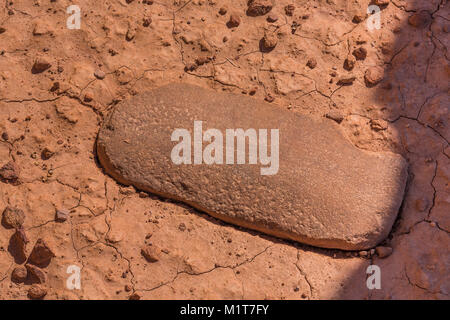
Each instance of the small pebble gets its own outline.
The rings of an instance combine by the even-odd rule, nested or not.
[[[47,290],[42,286],[37,284],[34,284],[29,288],[28,293],[28,297],[33,300],[39,300],[44,298],[47,294]]]
[[[391,255],[393,251],[394,250],[390,247],[384,246],[379,246],[375,249],[379,258],[385,258]]]
[[[272,13],[267,16],[267,21],[271,23],[273,23],[277,21],[278,19],[278,17],[274,14]]]
[[[34,74],[42,73],[51,67],[51,64],[44,58],[37,58],[35,61],[31,71]]]
[[[11,207],[7,206],[3,212],[2,221],[2,223],[6,228],[13,229],[13,228],[18,229],[22,226],[25,220],[25,213],[20,209],[15,207]]]
[[[375,86],[380,82],[383,80],[384,74],[384,70],[382,67],[376,66],[375,67],[371,67],[366,70],[364,77],[366,84],[367,87],[371,87]]]
[[[367,56],[367,51],[364,47],[360,47],[356,49],[355,49],[352,54],[354,55],[357,60],[364,60]]]
[[[290,4],[286,6],[285,7],[284,9],[287,16],[292,16],[295,10],[295,6],[292,4]]]
[[[98,70],[95,71],[94,74],[95,77],[100,80],[103,80],[106,76],[105,72],[102,72],[104,71],[98,69]]]

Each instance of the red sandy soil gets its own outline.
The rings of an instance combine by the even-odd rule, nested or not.
[[[450,159],[449,82],[450,70],[448,57],[450,6],[446,1],[390,0],[381,9],[381,30],[367,31],[366,12],[369,1],[278,1],[267,15],[253,17],[246,14],[247,2],[219,0],[102,1],[10,0],[0,7],[0,135],[0,213],[8,206],[23,210],[26,218],[21,232],[29,239],[25,249],[13,244],[14,230],[0,226],[0,299],[24,299],[41,295],[34,283],[41,281],[47,299],[372,299],[448,299],[450,294]],[[336,119],[349,139],[360,148],[373,151],[391,151],[402,154],[409,161],[409,177],[406,195],[395,226],[383,245],[393,249],[392,254],[382,258],[373,250],[358,252],[320,249],[281,240],[225,224],[185,206],[119,185],[102,171],[96,160],[94,145],[102,119],[118,101],[170,82],[185,82],[268,100],[292,112]],[[13,270],[25,264],[20,254],[28,257],[38,239],[43,239],[54,255],[44,251],[40,256],[48,255],[51,261],[40,269],[46,275],[20,283],[12,281]],[[366,269],[371,263],[381,268],[381,289],[369,290],[366,285]],[[78,4],[82,13],[80,30],[68,30],[66,7]],[[66,289],[67,268],[72,265],[81,267],[81,290]],[[367,85],[365,78],[374,71],[384,73],[384,80],[375,86]],[[64,223],[55,220],[56,210],[67,210],[69,217]],[[149,261],[140,252],[148,243],[155,251],[146,254]],[[347,58],[354,68],[343,67]]]

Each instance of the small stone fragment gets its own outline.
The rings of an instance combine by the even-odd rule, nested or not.
[[[17,231],[12,235],[8,249],[10,253],[14,256],[15,261],[18,265],[26,261],[27,252],[26,248],[27,244],[29,241],[26,235],[25,231],[23,227],[20,228],[15,230]]]
[[[277,21],[278,20],[278,16],[272,13],[268,15],[267,20],[268,22],[273,23]]]
[[[104,73],[102,70],[97,69],[94,73],[94,75],[97,79],[102,80],[106,77],[105,71]]]
[[[195,61],[198,66],[204,65],[205,64],[209,62],[211,60],[207,57],[200,57],[195,60]]]
[[[41,153],[41,159],[43,160],[47,160],[51,158],[55,153],[47,147],[43,149]]]
[[[6,29],[4,27],[0,27],[0,34],[4,33],[5,31],[6,33]]]
[[[219,14],[221,15],[225,15],[227,12],[227,8],[225,7],[221,7],[219,10]]]
[[[249,0],[248,3],[247,15],[252,16],[261,16],[266,14],[272,9],[273,5],[273,4],[271,0]]]
[[[152,22],[152,18],[148,16],[146,17],[144,17],[143,20],[143,26],[145,27],[149,27]]]
[[[276,46],[278,42],[278,40],[277,35],[273,32],[266,32],[264,36],[261,40],[260,45],[260,50],[263,52],[269,52],[273,50]]]
[[[373,248],[387,237],[396,218],[403,199],[407,176],[407,163],[400,155],[387,152],[367,153],[351,144],[335,123],[326,119],[317,119],[291,112],[245,95],[226,93],[181,83],[168,85],[134,96],[115,105],[99,132],[97,143],[98,158],[107,173],[119,182],[172,199],[177,199],[224,221],[283,238],[322,247],[349,250],[367,250]],[[276,174],[262,177],[264,166],[247,163],[233,166],[201,163],[194,166],[191,150],[185,164],[175,164],[171,155],[180,142],[170,142],[175,128],[184,128],[191,133],[202,124],[195,123],[193,119],[202,119],[204,133],[209,128],[217,128],[217,138],[222,137],[223,144],[219,144],[214,151],[227,150],[226,139],[226,128],[279,128],[279,168]],[[144,132],[154,132],[158,135],[151,139],[132,128],[137,120]],[[264,181],[266,188],[252,188],[252,181]],[[218,177],[208,181],[199,181],[199,177]],[[225,163],[226,152],[220,152],[223,156],[219,160]],[[184,141],[195,139],[187,134]],[[164,176],[170,176],[174,180],[168,181]],[[330,151],[330,140],[334,144]],[[305,205],[309,209],[306,216]]]
[[[130,26],[127,31],[126,36],[126,40],[128,41],[132,41],[135,37],[136,33],[136,29]]]
[[[315,58],[311,58],[309,59],[308,60],[306,65],[311,69],[314,69],[317,65],[317,60]]]
[[[141,249],[141,253],[144,258],[149,262],[152,263],[156,262],[160,260],[160,249],[152,245],[147,245]]]
[[[88,103],[93,101],[93,97],[92,93],[88,92],[86,92],[83,99],[84,102]]]
[[[356,62],[356,58],[352,55],[348,55],[344,62],[344,64],[343,66],[345,70],[349,71],[353,70],[354,67]]]
[[[354,15],[353,19],[352,20],[353,23],[357,24],[363,21],[364,19],[365,18],[361,15]]]
[[[344,117],[342,113],[338,110],[332,110],[326,114],[326,117],[329,119],[331,119],[337,122],[337,123],[341,123],[343,121]]]
[[[371,67],[367,69],[364,76],[366,85],[368,87],[373,87],[383,80],[384,76],[384,70],[382,67],[376,66],[375,67]]]
[[[364,60],[367,56],[367,51],[364,47],[360,47],[356,49],[355,49],[352,54],[354,55],[357,60]]]
[[[24,211],[18,208],[7,206],[3,212],[2,220],[2,224],[5,228],[10,229],[14,229],[12,228],[18,229],[22,226],[25,220],[25,215]]]
[[[69,212],[67,210],[61,209],[62,210],[57,210],[55,216],[55,221],[58,222],[62,223],[66,221],[68,221],[67,220],[69,216]]]
[[[27,277],[27,269],[23,266],[17,266],[13,271],[11,275],[11,280],[16,283],[24,283]]]
[[[294,4],[290,4],[286,6],[285,5],[284,11],[285,9],[285,14],[288,16],[292,16],[295,10],[295,8]]]
[[[139,192],[139,198],[148,198],[149,197],[148,193],[144,192]]]
[[[15,162],[11,161],[10,161],[1,168],[0,169],[0,180],[7,183],[11,183],[13,184],[17,182],[18,182],[19,176],[19,168]]]
[[[43,72],[50,68],[51,66],[50,62],[48,62],[48,60],[42,57],[40,57],[35,60],[35,61],[31,71],[34,74],[42,73]]]
[[[1,136],[4,141],[8,141],[9,140],[9,136],[7,132],[3,132]]]
[[[27,263],[25,266],[28,273],[29,281],[32,283],[44,284],[47,280],[47,276],[45,272],[41,269],[33,265]]]
[[[208,42],[203,39],[202,39],[198,41],[198,45],[200,46],[201,51],[206,52],[211,52],[211,47],[208,43]]]
[[[57,80],[56,83],[55,81],[50,89],[50,92],[54,92],[60,89],[60,84]]]
[[[264,97],[264,101],[265,100],[270,103],[270,102],[274,102],[275,101],[275,97],[271,94],[269,93]]]
[[[47,290],[42,286],[37,284],[34,284],[29,288],[28,293],[28,297],[33,300],[40,300],[44,298],[47,294]]]
[[[386,130],[388,127],[387,121],[380,119],[375,119],[370,121],[371,128],[376,131],[379,131]]]
[[[423,10],[419,12],[412,15],[408,18],[408,23],[412,26],[418,28],[425,28],[431,22],[432,18],[431,14],[427,11]]]
[[[415,207],[419,212],[423,212],[428,208],[429,204],[428,200],[425,198],[420,198],[415,201]]]
[[[377,5],[378,6],[382,6],[380,7],[387,6],[389,4],[390,0],[373,0],[373,4]]]
[[[45,267],[50,263],[52,258],[56,256],[53,252],[41,238],[39,238],[36,242],[30,255],[28,259],[28,262],[35,265],[39,267]]]
[[[39,36],[51,33],[52,30],[51,29],[47,22],[46,22],[42,20],[37,20],[34,25],[33,34],[35,36]]]
[[[390,247],[384,246],[379,246],[375,249],[379,258],[385,258],[391,255],[393,251],[394,250]]]
[[[345,86],[352,85],[356,77],[352,76],[348,77],[344,77],[339,79],[337,83],[338,86]]]
[[[186,63],[185,67],[185,71],[193,71],[197,69],[198,65],[195,63],[190,62]]]
[[[140,298],[141,298],[139,294],[135,293],[134,293],[129,296],[129,300],[140,300]]]
[[[230,16],[229,21],[227,23],[227,27],[230,28],[235,28],[239,26],[241,21],[239,14],[235,13],[232,13]]]

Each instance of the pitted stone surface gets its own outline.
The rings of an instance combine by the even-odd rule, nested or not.
[[[392,153],[376,153],[363,151],[352,145],[341,133],[338,124],[328,119],[315,119],[288,111],[249,97],[213,91],[186,84],[172,84],[136,96],[115,106],[105,121],[98,137],[97,146],[98,157],[106,172],[118,181],[161,196],[179,200],[224,221],[279,237],[321,247],[349,250],[358,250],[374,247],[386,237],[391,229],[402,201],[407,177],[406,161],[400,156]],[[261,164],[211,164],[174,164],[171,159],[172,148],[179,142],[171,142],[172,132],[178,128],[185,128],[193,135],[193,125],[196,120],[203,120],[203,132],[211,128],[219,129],[225,136],[225,129],[279,129],[279,169],[276,175],[260,175]]]

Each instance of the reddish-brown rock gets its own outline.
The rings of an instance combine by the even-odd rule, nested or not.
[[[275,48],[278,42],[278,39],[276,33],[272,32],[266,32],[260,42],[260,50],[263,52],[269,52]]]
[[[228,23],[227,21],[227,25],[229,28],[233,28],[238,27],[241,21],[239,14],[238,14],[234,12],[234,13],[231,14]]]
[[[429,25],[432,19],[430,12],[423,10],[416,13],[415,13],[408,18],[408,23],[412,26],[418,28],[424,28],[428,25]]]
[[[367,69],[364,76],[365,82],[367,87],[373,87],[383,80],[384,74],[384,70],[382,67],[376,66],[375,67],[371,67]]]
[[[42,286],[37,284],[34,284],[29,288],[28,293],[28,297],[33,300],[40,300],[44,298],[47,294],[47,290],[46,288]]]
[[[391,247],[382,246],[378,246],[377,248],[376,246],[376,252],[379,258],[385,258],[392,254],[393,250]]]
[[[107,173],[123,184],[133,185],[139,189],[182,201],[225,221],[280,237],[318,246],[354,250],[374,247],[388,235],[402,201],[406,179],[406,163],[401,156],[390,153],[370,153],[357,149],[343,136],[334,122],[326,119],[320,120],[293,113],[249,97],[218,92],[186,84],[172,84],[134,97],[117,105],[106,119],[100,132],[97,144],[98,156]],[[172,148],[178,143],[171,142],[171,135],[176,128],[184,128],[192,134],[194,121],[201,119],[204,123],[204,130],[214,128],[224,133],[226,129],[244,128],[279,129],[279,170],[274,175],[261,175],[260,165],[248,164],[233,165],[213,164],[174,164],[171,159]]]
[[[51,67],[51,63],[46,59],[41,57],[39,58],[37,58],[34,63],[32,69],[32,73],[35,74],[41,73],[45,71]]]
[[[1,168],[0,169],[0,181],[6,182],[9,183],[15,183],[18,181],[19,177],[19,169],[18,165],[14,162],[11,161],[7,163]]]
[[[45,271],[35,266],[30,264],[26,264],[25,266],[27,271],[28,271],[28,276],[31,283],[35,283],[42,284],[46,282],[47,281],[47,277]]]
[[[348,55],[344,62],[343,68],[349,71],[353,70],[354,67],[356,62],[356,58],[352,55]]]
[[[16,263],[19,264],[25,262],[27,254],[27,250],[26,246],[29,241],[26,235],[25,231],[23,227],[16,229],[16,232],[11,236],[9,244],[8,250],[12,255],[14,258]]]
[[[248,3],[247,15],[252,16],[259,16],[267,14],[272,8],[274,3],[270,0],[249,0]]]
[[[55,256],[53,252],[47,245],[44,240],[40,239],[38,239],[35,244],[31,253],[28,259],[28,262],[37,266],[41,267],[45,267],[50,263],[51,259]]]
[[[353,56],[358,60],[362,60],[366,59],[367,55],[367,49],[366,49],[363,47],[359,47],[352,52]]]
[[[27,276],[27,269],[23,266],[17,266],[13,271],[11,275],[11,280],[16,283],[22,283],[26,280]]]
[[[141,249],[141,253],[144,258],[149,262],[153,263],[159,261],[160,259],[160,249],[157,247],[153,245],[147,245]]]

